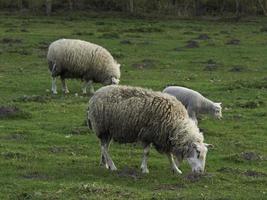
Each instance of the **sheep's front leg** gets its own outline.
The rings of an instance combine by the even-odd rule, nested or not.
[[[64,78],[61,78],[62,86],[62,91],[66,94],[70,93],[69,92],[67,85]]]
[[[182,171],[177,167],[173,157],[173,154],[171,153],[169,153],[168,156],[171,166],[171,168],[173,172],[173,173],[182,174]]]
[[[149,173],[149,171],[147,165],[147,161],[149,153],[150,147],[150,145],[148,145],[144,147],[143,159],[141,165],[141,169],[142,173]]]
[[[101,145],[101,151],[100,162],[100,166],[105,166],[105,168],[109,169],[109,167],[106,160],[105,155],[104,147],[105,146]]]
[[[191,108],[189,107],[187,111],[188,111],[189,117],[194,121],[197,126],[198,124],[198,122],[197,117],[195,111]]]
[[[51,90],[53,94],[57,94],[57,90],[56,81],[56,77],[53,77],[52,75],[52,85]]]
[[[114,163],[108,153],[108,144],[106,143],[102,143],[101,146],[101,160],[103,155],[105,161],[105,165],[107,165],[109,169],[113,171],[117,170],[117,169]]]
[[[94,81],[90,80],[86,82],[85,82],[84,86],[82,90],[83,94],[87,94],[87,87],[89,87],[89,93],[92,94],[94,93],[93,82]]]

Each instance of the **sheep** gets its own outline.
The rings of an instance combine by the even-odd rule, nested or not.
[[[57,95],[56,79],[57,75],[61,77],[62,85],[62,89],[64,93],[69,93],[69,91],[65,81],[66,78],[75,78],[80,79],[85,82],[83,89],[83,93],[86,94],[87,87],[90,87],[90,93],[93,93],[94,91],[92,84],[93,82],[100,83],[107,85],[112,84],[118,84],[120,77],[120,64],[117,63],[109,52],[104,48],[98,45],[88,42],[80,40],[72,39],[60,39],[51,43],[48,49],[47,57],[49,68],[52,78],[52,93]]]
[[[190,89],[188,88],[177,86],[168,86],[170,87],[166,87],[163,91],[163,93],[167,93],[176,97],[186,108],[188,112],[190,118],[194,120],[197,125],[199,123],[198,122],[197,118],[199,114],[209,114],[213,116],[214,118],[221,119],[222,117],[222,110],[221,103],[216,103],[208,99],[203,96],[198,92]]]
[[[180,174],[183,172],[178,168],[181,161],[186,158],[192,168],[192,171],[200,173],[204,171],[206,157],[208,144],[205,144],[203,135],[199,130],[196,124],[190,119],[184,106],[173,96],[159,92],[154,92],[150,90],[137,87],[111,85],[103,87],[96,91],[90,100],[87,112],[87,121],[88,125],[95,133],[100,140],[101,148],[101,152],[100,165],[104,166],[108,169],[113,170],[117,169],[108,152],[109,145],[112,139],[116,142],[125,143],[141,142],[143,146],[144,150],[141,166],[142,173],[149,173],[147,162],[149,151],[152,143],[159,153],[163,153],[168,156],[173,172]]]

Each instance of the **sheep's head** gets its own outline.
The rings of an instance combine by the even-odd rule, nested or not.
[[[199,173],[203,173],[205,168],[206,155],[208,151],[208,147],[213,145],[203,143],[195,142],[196,143],[192,143],[192,145],[188,148],[190,148],[189,153],[186,157],[187,160],[192,169],[192,172]]]
[[[221,103],[214,103],[213,112],[214,112],[213,115],[216,119],[221,119],[222,117],[222,110]]]
[[[105,79],[103,84],[106,85],[115,85],[119,84],[119,82],[120,80],[114,77],[110,77],[106,79]]]

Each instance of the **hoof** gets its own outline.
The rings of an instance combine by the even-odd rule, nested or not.
[[[147,169],[142,169],[141,167],[141,172],[145,174],[148,174],[149,172],[150,171],[146,168]]]

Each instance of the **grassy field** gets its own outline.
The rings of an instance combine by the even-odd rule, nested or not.
[[[10,15],[0,12],[0,199],[226,199],[267,199],[267,53],[267,18],[257,18],[239,22],[200,21],[194,20],[148,20],[105,17],[84,17],[76,15],[55,16],[51,17]],[[172,174],[167,157],[158,153],[153,148],[149,160],[150,175],[141,174],[139,168],[141,162],[142,150],[139,144],[122,145],[114,143],[111,146],[111,155],[119,170],[115,173],[99,167],[99,147],[98,138],[85,126],[85,111],[90,97],[81,95],[81,82],[77,80],[68,80],[70,94],[65,96],[60,92],[56,97],[50,94],[50,79],[46,58],[47,46],[53,41],[60,38],[78,38],[96,43],[108,49],[122,65],[121,69],[122,75],[121,84],[146,87],[161,91],[166,85],[181,85],[195,89],[214,101],[223,102],[223,120],[218,121],[206,116],[202,118],[199,125],[204,131],[205,141],[215,146],[208,154],[205,174],[201,177],[190,175],[190,168],[185,161],[181,167],[184,174],[179,176]],[[95,85],[98,89],[102,85]]]

